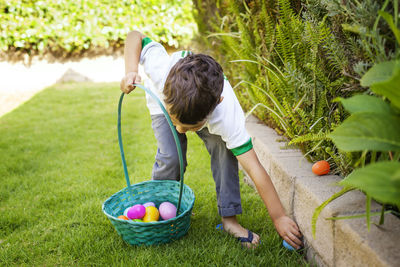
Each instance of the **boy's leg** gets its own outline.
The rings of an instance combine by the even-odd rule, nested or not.
[[[209,133],[208,128],[204,128],[196,133],[202,139],[211,157],[211,168],[216,187],[218,211],[221,216],[225,217],[237,215],[242,213],[240,190],[238,171],[238,161],[231,151],[226,148],[226,144],[220,136],[211,134]]]
[[[151,115],[152,122],[152,126],[157,142],[158,147],[152,172],[152,179],[157,180],[179,180],[180,176],[180,166],[178,154],[177,149],[174,138],[169,125],[164,115],[160,114],[161,115]],[[187,144],[187,139],[185,134],[177,133],[181,144],[185,171],[187,164],[186,158]]]
[[[240,188],[238,172],[238,162],[236,158],[230,150],[226,148],[226,144],[219,135],[210,134],[207,128],[205,128],[197,132],[198,136],[204,141],[207,149],[211,156],[211,166],[214,180],[216,185],[216,189],[218,206],[218,211],[222,218],[223,227],[225,231],[238,238],[250,238],[249,231],[240,225],[237,220],[236,215],[242,213],[240,193]],[[252,233],[253,236],[249,242],[245,241],[242,241],[242,245],[252,248],[259,243],[259,235]]]

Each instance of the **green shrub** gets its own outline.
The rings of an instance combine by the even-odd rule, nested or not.
[[[312,223],[313,235],[315,235],[317,218],[324,207],[332,201],[349,191],[357,189],[363,191],[367,195],[366,202],[366,215],[368,229],[370,228],[371,206],[371,200],[374,199],[383,204],[381,212],[380,224],[384,222],[385,205],[392,205],[399,210],[400,206],[400,92],[400,60],[377,63],[362,77],[361,82],[362,86],[370,86],[373,92],[384,97],[386,101],[379,96],[357,95],[347,99],[341,99],[342,105],[352,114],[329,135],[335,144],[343,151],[364,151],[361,158],[361,168],[355,170],[339,183],[344,188],[322,203],[314,212]],[[330,219],[354,218],[354,216],[334,217]],[[398,40],[400,45],[400,30],[394,29],[398,34]]]
[[[257,0],[247,1],[221,0],[212,5],[205,1],[194,1],[198,18],[202,25],[199,29],[204,36],[203,40],[216,49],[214,54],[223,64],[224,70],[234,86],[238,97],[244,107],[288,138],[291,144],[297,144],[311,160],[327,159],[333,167],[333,172],[344,176],[350,173],[359,160],[361,153],[339,151],[327,135],[339,125],[350,114],[333,99],[337,97],[349,97],[357,93],[371,94],[370,90],[359,85],[359,78],[375,63],[399,57],[395,39],[386,22],[376,13],[381,9],[391,12],[398,3],[387,1],[334,1],[312,0],[307,1],[271,0],[267,1]]]
[[[0,2],[0,48],[3,58],[20,58],[25,55],[32,56],[51,56],[59,59],[67,57],[102,54],[113,54],[122,50],[126,34],[132,30],[137,29],[169,46],[177,47],[178,45],[189,41],[193,33],[195,26],[191,11],[191,4],[189,0],[113,1],[105,0],[67,1],[37,0],[31,1],[13,0]]]

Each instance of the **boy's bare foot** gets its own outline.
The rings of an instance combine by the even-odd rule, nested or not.
[[[249,237],[249,233],[248,230],[241,226],[237,221],[236,216],[232,216],[228,217],[222,217],[222,222],[224,231],[225,231],[237,238],[241,237],[245,238]],[[247,242],[242,242],[242,245],[247,247],[250,248],[256,248],[259,243],[259,237],[257,234],[253,233],[253,239],[251,243]]]

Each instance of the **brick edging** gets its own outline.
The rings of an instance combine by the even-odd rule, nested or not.
[[[262,164],[269,174],[277,190],[287,214],[297,222],[304,236],[308,260],[320,266],[400,266],[400,220],[391,214],[385,215],[385,225],[379,226],[371,223],[371,229],[368,233],[365,218],[333,221],[323,219],[328,217],[361,214],[365,213],[365,195],[358,191],[351,191],[327,205],[321,213],[317,223],[316,239],[311,238],[311,219],[315,208],[332,195],[341,189],[336,184],[341,178],[335,175],[315,176],[311,170],[312,164],[307,161],[299,150],[293,149],[281,149],[285,144],[276,140],[283,139],[272,129],[266,126],[252,115],[246,121],[246,127],[253,140],[254,148]],[[380,211],[380,205],[374,201],[371,205],[371,211]],[[252,180],[245,175],[245,182],[252,184]],[[377,223],[380,216],[371,218],[373,222]]]

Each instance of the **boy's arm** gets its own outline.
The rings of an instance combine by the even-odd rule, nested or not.
[[[133,31],[129,32],[125,41],[124,53],[125,65],[125,75],[121,81],[120,86],[121,90],[126,93],[130,93],[134,88],[133,83],[141,83],[141,78],[138,73],[139,62],[142,49],[142,41],[145,36],[141,33],[137,31]]]
[[[269,176],[259,161],[254,149],[252,149],[236,157],[239,162],[248,174],[255,184],[258,192],[262,199],[280,236],[295,248],[299,248],[302,244],[300,239],[302,235],[301,234],[296,223],[288,217],[286,215],[274,186]]]

